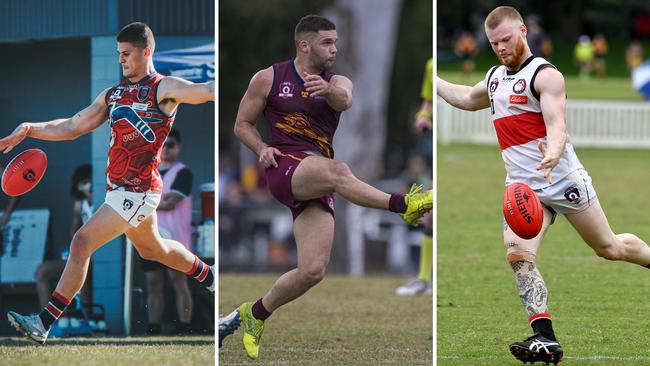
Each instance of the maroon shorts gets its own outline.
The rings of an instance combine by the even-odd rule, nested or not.
[[[297,151],[284,151],[282,157],[274,157],[278,165],[278,168],[271,167],[266,169],[266,175],[267,185],[272,195],[281,203],[291,209],[294,221],[305,208],[309,202],[317,202],[322,204],[326,210],[334,216],[334,198],[332,193],[319,198],[306,201],[297,201],[294,199],[291,187],[292,176],[298,166],[303,159],[312,155],[305,152]]]

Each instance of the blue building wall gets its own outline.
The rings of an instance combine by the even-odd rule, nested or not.
[[[70,116],[85,107],[105,88],[119,82],[120,72],[116,52],[115,36],[120,27],[133,21],[144,21],[150,25],[156,36],[156,51],[197,46],[214,41],[214,0],[1,0],[0,6],[0,70],[4,71],[0,83],[0,107],[4,112],[0,124],[0,135],[8,135],[21,121],[42,121]],[[108,127],[104,125],[92,133],[70,142],[46,142],[27,139],[16,151],[38,146],[48,154],[49,166],[44,180],[31,192],[22,198],[20,207],[49,207],[52,211],[55,253],[69,244],[72,201],[69,195],[69,178],[77,164],[92,162],[93,170],[95,208],[103,202],[106,159],[109,137]],[[195,212],[200,210],[198,188],[201,182],[214,182],[214,103],[199,106],[180,106],[175,125],[182,132],[184,147],[181,158],[195,173],[194,193]],[[123,332],[124,239],[120,238],[109,243],[97,252],[93,258],[93,301],[105,305],[109,332],[114,335]],[[0,162],[8,163],[9,157],[0,156]],[[0,205],[6,204],[6,197],[1,196]],[[34,295],[33,310],[37,310],[37,303]]]

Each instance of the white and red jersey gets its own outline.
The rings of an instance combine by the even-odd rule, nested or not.
[[[132,192],[144,192],[151,191],[158,194],[162,193],[162,180],[157,170],[159,163],[163,144],[171,129],[175,118],[175,112],[168,116],[159,109],[157,98],[157,89],[164,76],[153,72],[134,84],[125,79],[118,85],[108,90],[106,94],[106,100],[109,110],[109,123],[111,130],[111,136],[106,173],[107,179],[107,190],[121,189]]]
[[[487,87],[490,98],[493,121],[502,155],[507,172],[506,185],[516,182],[522,182],[534,189],[540,189],[549,186],[542,171],[535,170],[543,158],[538,146],[540,141],[546,144],[547,140],[546,127],[540,106],[539,95],[533,88],[533,83],[540,70],[547,67],[554,67],[543,58],[531,56],[524,62],[519,70],[509,70],[503,65],[492,67],[486,75]],[[558,181],[582,166],[576,155],[568,135],[564,152],[558,164],[552,171],[552,182]]]

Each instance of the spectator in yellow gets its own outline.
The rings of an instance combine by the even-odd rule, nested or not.
[[[587,35],[581,35],[576,46],[575,45],[574,54],[575,60],[578,64],[580,69],[580,79],[584,81],[585,80],[589,79],[593,64],[595,53],[594,47],[590,39]]]

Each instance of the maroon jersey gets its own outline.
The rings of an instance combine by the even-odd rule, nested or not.
[[[175,112],[169,116],[165,115],[159,108],[157,102],[157,88],[164,76],[153,72],[134,84],[125,79],[118,85],[108,90],[105,97],[109,108],[109,122],[111,130],[111,136],[106,173],[107,177],[107,190],[122,188],[127,191],[136,192],[152,191],[159,194],[162,192],[162,180],[157,170],[160,160],[162,146],[170,131],[175,118]]]
[[[273,84],[268,96],[264,114],[269,127],[270,139],[269,145],[283,151],[316,151],[329,158],[333,158],[334,154],[332,143],[334,134],[339,122],[340,113],[331,108],[323,96],[310,97],[304,86],[305,82],[296,70],[293,60],[273,64],[274,77]],[[328,82],[336,74],[326,71],[319,75]]]

